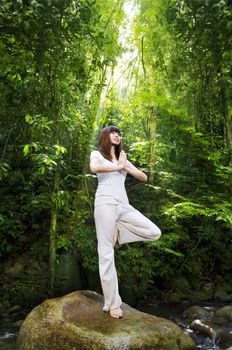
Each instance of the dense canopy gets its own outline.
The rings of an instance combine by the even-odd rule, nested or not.
[[[120,283],[135,292],[138,299],[149,293],[161,296],[163,291],[169,292],[178,288],[178,281],[183,281],[192,292],[207,291],[213,299],[217,285],[231,283],[232,229],[232,80],[231,72],[232,32],[232,0],[106,0],[7,0],[0,3],[0,49],[1,53],[0,70],[0,182],[0,256],[2,260],[17,259],[23,254],[42,263],[46,262],[49,273],[45,275],[53,291],[60,259],[65,254],[70,254],[78,260],[84,280],[91,284],[86,275],[98,272],[93,207],[96,178],[88,169],[90,151],[97,147],[97,138],[101,128],[112,123],[121,127],[124,148],[130,160],[149,175],[149,182],[145,185],[128,176],[127,185],[130,202],[161,227],[163,235],[159,241],[146,244],[138,243],[115,250]]]

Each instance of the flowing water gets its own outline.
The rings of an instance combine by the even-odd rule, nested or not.
[[[139,310],[156,316],[163,317],[172,321],[176,324],[186,333],[190,335],[196,344],[196,349],[203,350],[223,350],[228,349],[229,346],[232,346],[232,343],[229,343],[221,345],[217,344],[212,340],[208,337],[192,331],[186,321],[182,316],[184,311],[190,307],[194,305],[198,305],[205,308],[209,311],[213,311],[225,305],[212,303],[198,304],[200,303],[193,304],[187,303],[161,303],[154,305],[142,306],[138,307]],[[232,332],[232,324],[231,327],[227,329]]]
[[[163,303],[163,304],[140,306],[138,308],[139,310],[145,312],[158,316],[163,317],[172,321],[178,325],[183,331],[187,333],[192,337],[196,344],[198,350],[224,350],[231,346],[232,344],[227,344],[223,346],[216,344],[210,339],[208,337],[195,333],[191,331],[185,321],[182,317],[182,312],[192,305],[188,304],[177,304]],[[0,329],[0,350],[18,350],[16,343],[17,336],[18,332],[18,328],[14,327],[9,321],[1,324]],[[213,310],[219,306],[211,303],[206,305],[201,305],[210,310]]]
[[[16,350],[17,348],[16,342],[18,330],[13,327],[8,323],[9,324],[5,324],[1,325],[0,334],[0,349],[3,350]]]

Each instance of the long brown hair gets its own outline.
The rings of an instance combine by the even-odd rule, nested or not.
[[[111,125],[109,126],[104,128],[101,132],[99,139],[99,144],[98,149],[103,156],[105,158],[111,161],[112,161],[111,149],[112,143],[111,145],[110,133],[115,132],[119,133],[120,136],[121,134],[120,130],[118,127]],[[121,141],[120,144],[115,146],[115,150],[116,158],[119,159],[119,156],[122,148]]]

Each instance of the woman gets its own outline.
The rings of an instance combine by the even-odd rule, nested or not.
[[[112,317],[117,318],[123,317],[123,312],[120,307],[122,302],[118,290],[118,283],[114,260],[114,246],[117,240],[121,244],[139,241],[155,240],[159,239],[161,232],[157,226],[130,205],[127,196],[124,184],[127,173],[144,182],[147,182],[147,175],[135,167],[132,163],[128,161],[126,155],[121,146],[121,136],[119,128],[114,126],[110,126],[103,129],[100,135],[98,151],[92,151],[90,157],[90,170],[97,174],[98,182],[98,186],[95,197],[95,207],[94,214],[98,243],[99,267],[100,278],[104,296],[104,304],[103,311],[109,312]]]

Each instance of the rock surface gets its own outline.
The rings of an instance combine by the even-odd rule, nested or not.
[[[126,304],[123,304],[124,315],[123,319],[114,319],[107,313],[102,313],[102,296],[95,292],[87,291],[80,291],[71,293],[60,298],[51,299],[47,300],[32,310],[25,320],[20,329],[18,337],[18,344],[20,349],[25,350],[115,350],[192,350],[196,348],[193,340],[171,321],[144,313],[132,308]]]
[[[232,334],[226,329],[216,324],[202,320],[197,319],[199,320],[195,320],[191,323],[190,328],[195,331],[197,331],[206,335],[211,339],[212,339],[214,344],[219,343],[221,343],[232,342]]]
[[[221,317],[227,320],[232,321],[232,305],[227,305],[229,306],[225,306],[216,311],[216,316]]]
[[[210,317],[210,313],[206,310],[203,308],[199,306],[192,306],[183,312],[183,317],[191,320],[200,319],[208,319]]]
[[[196,335],[200,334],[204,336],[208,339],[212,341],[212,346],[215,346],[219,344],[225,346],[230,346],[232,343],[232,305],[225,306],[216,310],[211,308],[210,312],[206,309],[196,305],[192,306],[183,312],[183,317],[192,323],[185,326],[193,330]]]

